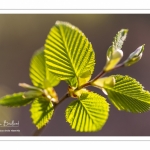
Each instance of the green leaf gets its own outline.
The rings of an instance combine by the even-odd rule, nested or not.
[[[114,38],[113,43],[113,47],[114,45],[115,50],[120,49],[121,49],[123,44],[126,39],[128,31],[128,29],[121,29],[116,35]]]
[[[51,118],[53,114],[54,110],[52,102],[46,101],[45,99],[41,98],[39,99],[37,99],[32,103],[30,111],[31,113],[31,117],[33,121],[33,122],[39,130],[41,128],[48,123]]]
[[[91,75],[93,73],[95,62],[95,55],[91,44],[82,32],[76,27],[66,22],[57,21],[55,25],[50,31],[50,32],[47,37],[46,41],[45,48],[46,63],[52,73],[58,76],[59,76],[59,78],[63,80],[67,80],[70,79],[74,81],[74,78],[77,77],[77,78],[81,76],[84,72],[91,71]]]
[[[54,76],[46,67],[45,62],[44,51],[44,47],[41,48],[37,51],[36,51],[31,60],[30,67],[30,77],[33,84],[33,85],[41,88],[45,88],[45,84],[46,86],[48,85],[49,87],[53,87],[57,85],[60,81],[59,81],[58,77]]]
[[[5,96],[0,98],[0,105],[4,106],[13,107],[25,106],[26,105],[33,101],[35,96],[36,96],[37,93],[34,93],[34,95],[30,93],[30,97],[28,92],[20,92],[22,93],[17,93],[10,95]],[[38,94],[37,96],[39,96]]]
[[[105,98],[95,93],[89,92],[83,92],[79,99],[74,101],[67,107],[66,112],[66,119],[69,124],[70,124],[71,128],[77,130],[75,131],[84,132],[93,132],[97,131],[101,129],[105,123],[108,117],[109,108],[109,104],[106,102]]]
[[[107,86],[104,87],[108,95],[108,97],[110,100],[118,110],[122,110],[135,113],[145,112],[149,110],[150,110],[150,94],[149,92],[144,90],[141,84],[134,79],[128,76],[117,75],[113,76],[115,77],[116,82],[114,86],[113,87]]]

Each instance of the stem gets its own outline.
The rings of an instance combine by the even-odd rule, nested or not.
[[[65,99],[70,97],[69,93],[67,92],[59,101],[59,103],[54,105],[54,109],[56,109],[57,106],[65,100]]]
[[[93,82],[104,75],[106,73],[103,69],[94,79],[90,81],[90,83]]]
[[[40,129],[38,130],[37,128],[36,131],[31,135],[34,136],[39,136],[45,128],[46,126],[47,125],[44,126]]]
[[[114,69],[110,70],[110,71],[123,67],[125,67],[124,63],[120,63],[122,64],[118,64]]]
[[[69,93],[68,92],[58,101],[60,102],[56,104],[55,102],[54,106],[54,108],[55,110],[57,106],[61,103],[67,98],[69,97]],[[34,136],[39,136],[46,127],[48,125],[43,126],[41,129],[38,130],[38,129],[31,135]]]

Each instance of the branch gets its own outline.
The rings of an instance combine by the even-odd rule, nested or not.
[[[70,97],[69,93],[68,92],[58,101],[60,102],[56,104],[55,102],[54,108],[55,110],[57,106],[62,103],[65,99]]]
[[[39,136],[45,128],[46,126],[47,125],[44,126],[38,130],[37,128],[36,131],[31,135],[34,136]]]

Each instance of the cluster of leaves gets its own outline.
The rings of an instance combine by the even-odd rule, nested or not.
[[[91,44],[83,33],[76,27],[66,22],[57,21],[55,25],[51,29],[48,35],[44,46],[33,55],[30,65],[30,76],[33,86],[23,83],[18,84],[28,90],[28,91],[5,96],[5,97],[0,98],[0,105],[12,107],[17,107],[24,106],[31,103],[31,118],[38,129],[42,128],[52,117],[55,107],[63,100],[68,97],[76,98],[70,104],[65,111],[66,120],[70,125],[72,129],[81,132],[92,132],[100,130],[103,127],[107,120],[109,115],[109,105],[105,98],[102,96],[86,89],[87,86],[94,86],[102,90],[117,109],[129,112],[138,113],[145,112],[150,110],[150,93],[144,90],[141,84],[134,79],[128,76],[114,75],[107,77],[101,77],[106,73],[114,69],[125,66],[129,66],[141,59],[144,48],[144,45],[137,48],[134,52],[130,54],[126,61],[120,64],[118,64],[123,55],[122,46],[127,36],[128,31],[127,29],[123,29],[118,32],[113,41],[111,46],[108,48],[106,56],[106,64],[98,76],[91,80],[90,80],[94,70],[95,62],[95,54]],[[60,82],[63,79],[68,85],[68,90],[64,98],[58,100],[57,94],[54,89]]]

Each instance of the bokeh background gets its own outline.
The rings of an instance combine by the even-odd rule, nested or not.
[[[107,49],[111,45],[113,38],[120,29],[125,28],[129,29],[128,37],[124,44],[122,49],[124,52],[124,57],[122,61],[126,59],[130,53],[143,44],[145,44],[145,50],[142,59],[136,64],[130,67],[118,69],[110,73],[115,74],[129,75],[142,83],[146,90],[150,90],[150,19],[150,15],[132,14],[73,14],[62,14],[58,15],[52,14],[31,14],[33,15],[27,14],[0,14],[0,96],[17,92],[23,91],[25,90],[18,86],[18,83],[23,82],[31,84],[29,76],[29,68],[30,60],[35,50],[36,50],[43,46],[48,33],[50,29],[55,23],[58,20],[63,21],[67,21],[76,26],[84,32],[93,46],[96,56],[96,64],[93,76],[96,76],[105,64],[105,57]],[[53,118],[42,133],[41,136],[150,136],[150,112],[139,114],[134,114],[117,110],[113,105],[110,105],[110,112],[108,120],[101,131],[90,133],[78,133],[71,129],[69,125],[65,120],[65,110],[67,106],[73,99],[69,98],[60,105],[56,111]],[[29,110],[31,105],[19,108],[12,108],[0,107],[0,123],[4,120],[14,120],[15,122],[19,121],[20,123],[19,129],[20,133],[0,133],[0,136],[31,136],[36,129],[31,120]],[[67,85],[64,81],[59,86],[55,88],[60,98],[67,91]],[[99,89],[93,88],[89,88],[102,95],[104,94]],[[0,131],[4,128],[0,127]],[[107,99],[110,104],[110,101]]]

